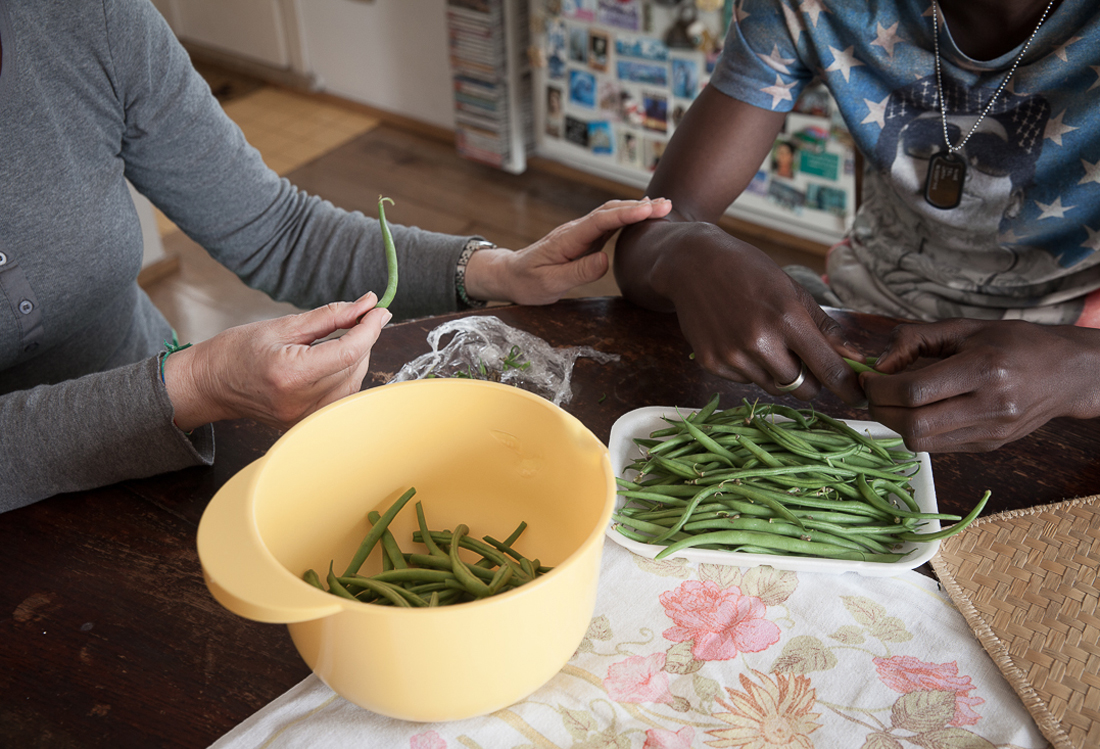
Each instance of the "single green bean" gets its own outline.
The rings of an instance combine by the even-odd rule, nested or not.
[[[716,531],[697,535],[671,544],[656,555],[656,559],[662,559],[681,550],[703,543],[713,543],[725,545],[739,545],[746,544],[787,552],[837,559],[882,561],[874,557],[889,556],[896,560],[901,555],[876,555],[832,545],[753,531],[738,531]]]
[[[447,558],[447,553],[443,551],[436,545],[429,532],[422,503],[417,502],[415,506],[418,521],[418,525],[423,535],[422,542],[428,549],[430,555],[443,558]]]
[[[381,538],[388,525],[400,510],[417,491],[411,487],[381,515],[379,522],[373,525],[350,562],[343,576],[347,576],[357,573],[371,551]]]
[[[327,577],[327,581],[329,586],[329,591],[340,597],[353,600],[358,600],[343,586],[339,583],[333,570],[331,561]]]
[[[323,591],[328,592],[322,583],[317,573],[312,569],[308,569],[303,575],[303,579],[308,583]]]
[[[453,570],[458,582],[475,596],[482,597],[490,595],[490,588],[473,574],[464,561],[459,558],[458,553],[462,538],[468,534],[468,526],[460,523],[455,529],[452,536],[449,552]]]
[[[973,509],[958,522],[937,532],[921,533],[901,533],[897,536],[902,540],[916,542],[923,542],[939,540],[955,535],[972,523],[981,513],[989,499],[991,492],[987,490]]]
[[[845,357],[844,360],[850,367],[854,371],[858,374],[865,372],[874,372],[877,374],[882,374],[867,364]],[[865,361],[876,361],[869,356]]]
[[[700,491],[690,502],[684,509],[678,521],[666,531],[657,537],[656,542],[662,542],[681,530],[699,504],[705,499],[716,494],[721,490],[718,486],[706,488]]]
[[[419,604],[414,604],[408,597],[403,589],[398,586],[376,581],[369,578],[356,578],[356,585],[365,591],[381,597],[398,607],[409,608]],[[425,606],[424,600],[420,599]]]
[[[386,557],[389,561],[390,569],[403,569],[407,567],[405,560],[393,534],[388,529],[384,531],[380,540]],[[376,523],[380,521],[380,515],[375,511],[368,512],[368,520],[372,523]]]
[[[706,449],[707,452],[715,455],[730,466],[734,468],[737,464],[736,459],[732,453],[702,431],[699,427],[685,419],[683,422],[688,431],[695,440]],[[678,409],[676,414],[680,415]]]
[[[874,439],[868,435],[859,432],[843,422],[823,414],[817,414],[817,418],[837,431],[846,435],[864,444],[881,457],[892,462],[892,457],[887,450]]]
[[[395,296],[398,282],[398,265],[396,251],[390,230],[385,217],[384,203],[388,201],[391,205],[395,202],[387,197],[380,197],[378,203],[379,221],[384,243],[386,257],[388,280],[386,289],[382,297],[376,304],[376,308],[388,308]]]
[[[444,557],[436,557],[432,555],[428,555],[408,554],[405,558],[412,567],[427,568],[446,571],[453,575],[449,554]],[[471,572],[483,580],[490,581],[495,571],[482,567],[471,565],[469,567]]]
[[[508,566],[499,567],[494,577],[489,584],[489,591],[488,595],[496,595],[510,580],[513,573],[512,568]]]

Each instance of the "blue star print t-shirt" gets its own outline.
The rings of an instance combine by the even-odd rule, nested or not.
[[[966,162],[959,204],[953,208],[938,208],[926,201],[924,191],[930,161],[946,148],[936,79],[933,12],[930,0],[835,4],[817,0],[758,0],[741,4],[730,27],[722,57],[710,83],[720,92],[757,107],[789,112],[803,87],[817,79],[827,84],[865,162],[862,202],[847,238],[829,251],[827,281],[847,307],[878,313],[925,320],[959,317],[1100,326],[1100,6],[1091,0],[1066,0],[1044,20],[1000,94],[990,103],[1025,44],[994,60],[977,61],[962,53],[941,21],[938,36],[948,136],[954,146],[975,128],[958,153]]]

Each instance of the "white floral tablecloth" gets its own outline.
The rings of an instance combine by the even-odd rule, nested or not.
[[[312,675],[216,742],[213,749],[348,749],[368,746],[421,749],[525,749],[551,747],[582,749],[687,749],[694,747],[762,749],[1005,749],[1049,746],[1025,709],[936,582],[913,571],[894,578],[783,572],[768,567],[746,568],[643,559],[610,542],[605,547],[596,612],[586,638],[560,674],[526,700],[484,717],[447,723],[421,724],[387,719],[347,703]]]

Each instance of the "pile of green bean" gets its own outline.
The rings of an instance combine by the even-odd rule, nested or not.
[[[486,535],[480,540],[470,537],[468,527],[462,523],[453,530],[429,531],[421,502],[415,504],[419,528],[413,535],[413,541],[424,545],[428,553],[403,553],[388,527],[393,519],[415,494],[415,488],[410,488],[384,513],[370,512],[367,519],[373,524],[343,574],[338,576],[330,563],[325,585],[313,569],[305,571],[303,579],[322,590],[344,598],[370,603],[403,607],[432,607],[478,600],[518,587],[549,571],[538,559],[531,560],[514,550],[513,545],[527,527],[524,521],[503,542]],[[381,546],[382,572],[370,577],[358,573],[375,546]],[[461,547],[481,555],[481,560],[469,564],[458,555]]]
[[[901,438],[874,438],[815,410],[744,401],[740,407],[720,411],[718,394],[703,408],[685,417],[664,419],[670,425],[635,441],[645,455],[626,468],[636,472],[632,480],[616,479],[626,504],[612,516],[615,529],[626,537],[643,543],[666,546],[655,558],[661,559],[689,547],[750,553],[895,563],[909,554],[899,552],[904,542],[928,542],[958,533],[980,515],[989,498],[988,490],[967,516],[922,512],[913,497],[912,478],[921,466],[918,457],[906,449]],[[918,532],[932,519],[955,523],[936,532]]]

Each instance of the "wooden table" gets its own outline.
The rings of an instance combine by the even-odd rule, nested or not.
[[[265,453],[280,432],[246,421],[218,424],[216,465],[54,498],[0,516],[0,565],[6,572],[0,598],[0,747],[205,747],[308,675],[283,626],[247,622],[223,609],[206,591],[195,549],[196,526],[211,496],[236,472]],[[618,363],[600,364],[581,358],[575,368],[572,400],[564,405],[606,442],[613,422],[626,411],[649,405],[701,406],[716,391],[727,406],[763,391],[722,381],[699,370],[673,316],[646,312],[615,297],[567,301],[548,308],[503,307],[485,311],[556,346],[586,345],[622,356]],[[995,493],[987,513],[1100,493],[1100,421],[1056,420],[1030,436],[989,455],[936,455],[932,464],[940,507],[963,514],[988,486]],[[449,316],[402,323],[388,328],[373,355],[367,387],[385,383],[406,362],[427,351],[426,334]],[[836,313],[854,343],[876,353],[894,322],[868,315]],[[849,418],[865,417],[827,394],[815,405],[831,414]]]

